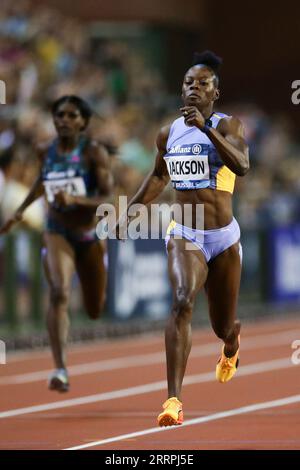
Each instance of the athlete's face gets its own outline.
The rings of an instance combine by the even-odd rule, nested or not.
[[[219,91],[215,84],[214,75],[210,69],[205,66],[201,65],[197,65],[190,68],[185,75],[182,87],[182,97],[184,102],[186,106],[197,106],[200,110],[203,109],[219,97]]]
[[[60,137],[74,137],[78,134],[84,129],[85,125],[85,120],[82,116],[79,109],[75,105],[71,103],[65,102],[58,107],[53,117],[55,127],[57,132]]]

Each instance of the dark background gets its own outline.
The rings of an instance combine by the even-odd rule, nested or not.
[[[112,0],[108,2],[101,0],[63,0],[33,0],[33,3],[53,6],[65,13],[87,21],[141,22],[164,30],[168,51],[168,62],[166,69],[169,73],[169,85],[171,91],[179,87],[182,79],[182,72],[190,65],[192,51],[207,48],[211,49],[224,58],[221,87],[225,90],[224,103],[244,99],[246,94],[248,101],[255,101],[269,111],[287,111],[292,114],[295,125],[300,126],[300,111],[291,101],[291,83],[300,77],[300,51],[299,42],[300,20],[300,3],[294,0],[286,2],[262,1],[242,2],[234,0],[229,2],[201,0],[154,0],[148,1],[132,0],[124,2],[123,0]]]

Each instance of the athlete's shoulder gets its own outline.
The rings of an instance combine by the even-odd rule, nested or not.
[[[240,123],[241,125],[241,122],[239,118],[233,115],[221,112],[215,111],[214,111],[212,115],[212,118],[213,120],[225,122],[229,124],[233,124]]]
[[[102,143],[95,139],[91,138],[87,140],[85,148],[86,148],[87,154],[94,163],[104,164],[105,163],[106,164],[109,157],[108,152],[106,148]]]
[[[218,130],[223,134],[227,134],[232,133],[236,134],[243,133],[244,127],[241,121],[238,117],[230,115],[224,115],[220,120],[218,124]]]
[[[220,112],[216,111],[214,111],[212,115],[212,117],[218,119],[218,120],[223,119],[230,118],[231,116],[225,113]]]
[[[156,141],[158,149],[163,150],[165,150],[170,133],[170,132],[172,125],[173,124],[167,124],[163,126],[158,133]]]
[[[48,141],[44,141],[35,143],[33,147],[38,159],[41,163],[43,162],[50,149],[54,144],[55,141],[51,140],[46,140]]]
[[[100,150],[106,150],[104,145],[96,139],[92,138],[87,138],[85,143],[85,147],[88,151],[89,150],[96,152]]]

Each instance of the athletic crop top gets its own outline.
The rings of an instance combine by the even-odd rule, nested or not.
[[[88,168],[85,161],[83,153],[85,147],[87,143],[87,139],[83,136],[81,136],[78,145],[74,150],[67,154],[60,155],[57,150],[57,140],[55,140],[49,148],[42,168],[42,178],[48,202],[53,204],[55,192],[63,191],[69,194],[81,196],[91,195],[95,193],[96,187],[96,181],[94,175]]]
[[[167,143],[167,152],[164,157],[173,187],[178,190],[186,190],[207,188],[226,191],[233,193],[235,180],[235,175],[224,163],[218,154],[214,145],[207,136],[207,135],[194,126],[187,126],[184,122],[184,117],[180,117],[172,123]],[[212,128],[216,128],[220,119],[228,115],[220,113],[213,113],[211,117],[207,121]]]

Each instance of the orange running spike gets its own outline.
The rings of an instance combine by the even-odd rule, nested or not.
[[[163,407],[164,411],[158,416],[158,422],[159,426],[168,426],[179,425],[183,423],[183,415],[182,404],[176,397],[172,397],[164,402]]]
[[[240,335],[239,334],[238,339],[239,347],[234,356],[230,357],[226,357],[224,353],[224,346],[223,345],[221,357],[219,359],[217,363],[216,370],[216,379],[221,383],[225,383],[232,379],[237,370],[237,369],[239,362],[240,337]]]

